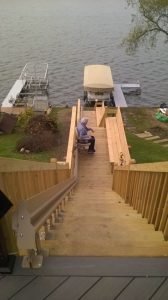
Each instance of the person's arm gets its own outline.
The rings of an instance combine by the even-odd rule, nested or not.
[[[88,128],[86,125],[85,127],[87,131],[91,131],[93,132],[95,131],[91,128]]]

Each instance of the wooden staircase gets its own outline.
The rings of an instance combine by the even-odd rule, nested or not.
[[[83,116],[89,118],[89,122],[88,127],[92,127],[95,131],[96,145],[96,153],[92,155],[85,153],[79,153],[79,182],[69,202],[67,203],[64,214],[63,222],[59,223],[48,233],[47,240],[42,241],[42,246],[49,249],[50,255],[85,256],[168,256],[168,244],[164,239],[162,233],[158,231],[154,231],[154,226],[148,224],[146,219],[145,219],[128,205],[124,201],[121,197],[112,190],[112,176],[109,161],[107,141],[105,128],[96,127],[96,119],[94,111],[84,111]]]

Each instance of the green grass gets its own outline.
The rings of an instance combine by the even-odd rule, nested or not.
[[[136,161],[136,163],[144,163],[155,162],[168,161],[168,148],[164,148],[164,147],[158,144],[153,143],[152,141],[148,141],[138,137],[128,131],[126,132],[127,140],[128,144],[131,145],[131,149],[130,154],[131,152],[131,158],[135,159]]]
[[[31,154],[25,154],[19,153],[16,151],[16,147],[17,141],[24,135],[20,133],[12,133],[14,134],[1,135],[0,138],[0,156],[3,157],[15,158],[20,159],[33,160],[40,161],[49,162],[50,158],[51,157],[55,157],[53,151],[43,152]]]

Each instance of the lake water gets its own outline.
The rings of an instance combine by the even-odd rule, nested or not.
[[[0,101],[1,103],[15,81],[19,76],[22,69],[27,62],[36,62],[41,61],[49,63],[50,101],[56,105],[72,105],[78,98],[83,96],[83,72],[85,64],[107,64],[111,66],[113,73],[113,78],[115,82],[122,82],[126,81],[132,83],[139,79],[142,89],[142,96],[127,97],[127,101],[130,106],[158,106],[161,102],[168,102],[168,46],[163,44],[160,40],[156,49],[146,50],[142,48],[133,56],[128,56],[120,45],[121,41],[128,34],[131,24],[131,9],[127,8],[126,0],[35,0],[0,0]]]

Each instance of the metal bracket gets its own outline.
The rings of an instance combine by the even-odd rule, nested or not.
[[[22,262],[22,267],[25,268],[33,269],[40,268],[42,265],[43,261],[43,257],[42,255],[38,255],[33,251],[33,252],[29,254],[31,255],[24,256]]]

